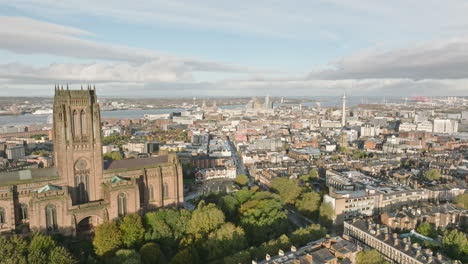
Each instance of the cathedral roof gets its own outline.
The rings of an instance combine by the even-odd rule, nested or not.
[[[112,177],[110,181],[112,183],[117,183],[123,180],[127,180],[126,179],[122,177],[117,175],[117,176]]]
[[[58,174],[56,168],[37,168],[33,169],[29,169],[21,170],[6,172],[0,172],[0,185],[15,184],[19,184],[29,182],[33,182],[46,180],[58,177]]]
[[[62,190],[62,187],[54,185],[48,184],[47,184],[36,191],[39,193],[41,193],[46,192],[52,190]]]
[[[129,169],[141,168],[151,166],[156,164],[160,164],[167,163],[168,161],[168,156],[158,156],[156,157],[141,158],[131,159],[118,160],[110,161],[105,161],[104,166],[104,170]]]

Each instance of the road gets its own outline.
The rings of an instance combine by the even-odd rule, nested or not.
[[[243,163],[242,159],[239,157],[238,152],[236,148],[229,138],[227,139],[231,149],[232,157],[233,161],[236,166],[238,174],[243,174],[247,176],[249,176],[249,175],[248,171]]]
[[[314,224],[314,222],[297,212],[291,208],[286,208],[286,209],[288,213],[288,219],[294,224],[299,227],[305,228],[306,227],[312,224]]]

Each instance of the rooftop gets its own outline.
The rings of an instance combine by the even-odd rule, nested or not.
[[[166,155],[164,156],[150,157],[146,158],[126,159],[122,160],[106,161],[104,163],[104,170],[128,169],[131,168],[141,168],[154,165],[167,163],[168,161],[168,156]]]

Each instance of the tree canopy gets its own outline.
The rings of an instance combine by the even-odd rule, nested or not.
[[[1,258],[0,263],[14,263],[25,264],[29,263],[42,264],[42,263],[47,264],[51,263],[54,264],[76,264],[77,262],[76,258],[70,254],[70,252],[65,248],[58,245],[56,241],[54,241],[52,237],[38,233],[34,233],[30,242],[17,236],[13,236],[9,238],[5,236],[0,236],[0,254]]]
[[[205,235],[216,229],[222,225],[225,221],[225,217],[222,211],[216,207],[216,205],[211,203],[206,205],[204,201],[201,201],[193,212],[190,220],[187,227],[187,233],[191,234],[196,235],[196,234]]]
[[[236,183],[240,185],[240,186],[244,186],[248,184],[249,180],[247,176],[243,174],[238,174],[235,179]]]
[[[446,230],[443,236],[442,240],[442,244],[444,248],[446,253],[451,257],[455,259],[461,260],[462,259],[467,260],[468,254],[468,240],[465,233],[462,232],[457,230],[452,230],[450,231]]]
[[[310,218],[316,218],[318,215],[319,210],[320,206],[321,198],[320,194],[316,192],[306,192],[308,193],[303,193],[298,200],[296,200],[295,206],[301,213]]]
[[[122,235],[122,242],[125,247],[129,248],[133,248],[141,244],[143,240],[145,232],[140,216],[136,214],[127,214],[123,219],[119,227],[121,231]]]
[[[118,226],[116,222],[112,221],[103,223],[95,228],[95,235],[93,240],[93,244],[95,248],[95,251],[98,256],[105,256],[112,255],[115,251],[121,247],[122,243],[122,233]]]
[[[156,241],[160,244],[164,252],[171,253],[176,253],[173,252],[179,243],[180,239],[185,235],[188,223],[191,217],[191,212],[184,209],[177,210],[173,209],[162,209],[155,212],[146,213],[144,218],[146,227],[145,239]]]
[[[428,237],[436,238],[437,236],[437,231],[433,225],[427,222],[422,222],[418,227],[416,231],[421,234]]]
[[[288,224],[287,214],[283,209],[283,205],[279,200],[270,198],[271,199],[260,199],[262,200],[251,199],[240,207],[239,211],[241,216],[240,219],[240,223],[248,235],[249,240],[252,244],[256,244],[286,232]]]
[[[313,168],[315,169],[310,170],[308,174],[303,175],[299,177],[299,179],[305,182],[307,182],[312,179],[317,179],[319,177],[317,169]]]
[[[247,247],[247,242],[244,231],[241,227],[237,227],[231,223],[224,224],[218,229],[210,233],[207,240],[204,244],[204,248],[208,255],[208,259],[215,259],[226,255],[230,255],[235,253]]]
[[[270,187],[273,191],[277,192],[280,196],[282,201],[288,204],[294,204],[296,200],[302,192],[302,188],[298,185],[296,180],[292,180],[285,177],[278,177],[276,178],[272,179]]]
[[[334,210],[330,203],[322,203],[319,210],[320,211],[319,216],[320,214],[320,221],[324,224],[328,226],[329,226],[333,223],[334,215]]]
[[[109,153],[105,153],[103,156],[104,159],[107,160],[122,160],[123,158],[122,154],[119,152],[111,152]]]
[[[458,195],[455,199],[454,203],[455,203],[457,207],[465,209],[468,209],[468,193],[466,193],[464,194]]]
[[[439,180],[441,176],[441,174],[439,170],[434,169],[430,169],[424,173],[424,178],[431,181],[435,180]]]
[[[164,263],[164,256],[160,248],[157,244],[153,242],[150,242],[145,244],[140,248],[139,252],[143,264],[153,264]]]

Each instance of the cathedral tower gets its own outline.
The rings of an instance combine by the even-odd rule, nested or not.
[[[53,112],[54,124],[53,130],[54,132],[54,152],[55,162],[58,172],[62,184],[68,188],[71,195],[73,204],[79,204],[102,199],[101,194],[100,185],[102,181],[103,167],[100,111],[96,96],[96,91],[89,86],[84,90],[69,90],[67,85],[66,89],[56,87],[55,92]]]

